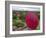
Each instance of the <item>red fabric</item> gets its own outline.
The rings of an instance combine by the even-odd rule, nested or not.
[[[33,30],[35,30],[37,28],[39,20],[38,21],[38,16],[33,13],[35,12],[30,12],[32,11],[28,12],[25,18],[27,26],[28,27]]]

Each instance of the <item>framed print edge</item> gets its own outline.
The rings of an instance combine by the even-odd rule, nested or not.
[[[28,2],[24,2],[12,1],[5,1],[5,37],[15,37],[22,36],[26,36],[39,35],[44,35],[45,33],[45,26],[44,28],[45,20],[45,7],[44,3],[40,3]],[[41,33],[33,33],[32,35],[32,33],[20,34],[10,34],[9,30],[10,32],[9,28],[10,30],[10,21],[9,23],[10,19],[9,21],[10,13],[10,4],[21,4],[34,5],[42,5],[43,7],[43,32]]]

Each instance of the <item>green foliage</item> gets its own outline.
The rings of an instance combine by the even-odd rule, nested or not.
[[[26,15],[25,11],[19,11],[19,13],[21,17],[19,17],[16,15],[16,11],[13,15],[13,26],[16,26],[18,28],[20,27],[24,27],[25,19],[25,13]],[[18,21],[21,20],[21,22]],[[19,20],[19,18],[20,18],[20,19]]]

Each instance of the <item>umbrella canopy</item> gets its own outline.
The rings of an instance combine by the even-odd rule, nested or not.
[[[25,19],[28,29],[29,27],[31,30],[35,30],[37,27],[39,23],[38,16],[34,13],[36,12],[32,12],[30,11],[28,12],[27,13]]]

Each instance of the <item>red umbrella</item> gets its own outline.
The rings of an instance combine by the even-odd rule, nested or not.
[[[25,18],[28,29],[29,27],[31,30],[35,30],[37,27],[39,22],[38,17],[35,13],[36,12],[33,12],[29,11],[26,16]]]

